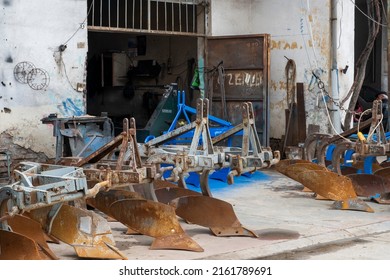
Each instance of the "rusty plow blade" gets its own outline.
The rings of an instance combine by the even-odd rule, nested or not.
[[[37,243],[42,250],[43,253],[47,255],[46,259],[50,259],[57,260],[58,258],[51,250],[46,242],[47,242],[47,237],[41,227],[40,223],[29,218],[21,215],[16,215],[7,221],[9,225],[13,232],[17,233],[30,239]]]
[[[50,234],[62,241],[72,246],[75,250],[78,256],[82,258],[101,259],[127,259],[115,246],[115,243],[109,226],[106,220],[97,214],[91,211],[63,204],[52,222]],[[47,222],[47,218],[50,208],[46,207],[31,211],[28,215],[33,219],[40,222],[44,226]]]
[[[176,214],[188,222],[209,228],[215,236],[245,236],[258,237],[254,232],[243,227],[236,216],[232,205],[227,202],[211,197],[202,195],[201,193],[178,187],[176,185],[169,182],[161,181],[154,181],[156,188],[155,192],[158,199],[162,203],[174,206],[176,209]]]
[[[301,183],[298,176],[303,172],[315,170],[320,170],[327,171],[329,170],[325,167],[311,162],[300,162],[302,163],[297,163],[287,166],[284,171],[284,175],[285,175],[296,181]],[[303,192],[311,192],[310,188],[304,187]],[[322,199],[321,195],[316,197],[318,199]]]
[[[381,163],[380,162],[380,166],[383,168],[385,168],[390,167],[390,161],[385,161]]]
[[[245,236],[258,237],[257,234],[250,230],[243,227],[234,212],[232,205],[227,202],[211,197],[199,195],[192,195],[190,196],[180,197],[170,202],[176,209],[176,214],[180,217],[191,223],[210,228],[214,235],[219,236]]]
[[[285,175],[289,177],[294,180],[299,182],[299,174],[306,171],[311,171],[318,170],[327,171],[329,170],[325,167],[314,163],[309,163],[299,163],[293,164],[285,168]]]
[[[286,169],[288,167],[291,165],[297,164],[300,163],[311,163],[310,161],[301,159],[285,159],[280,161],[275,165],[275,169],[279,172],[285,175]]]
[[[110,208],[111,204],[119,200],[128,199],[143,199],[143,198],[140,194],[126,190],[119,190],[111,189],[113,190],[103,191],[99,192],[94,198],[88,198],[87,200],[87,204],[101,211],[109,216],[113,218],[113,216],[110,211]]]
[[[115,219],[138,232],[155,238],[151,246],[151,249],[173,249],[201,252],[205,251],[199,245],[186,234],[180,225],[173,207],[157,202],[140,199],[124,199],[114,202],[110,207],[110,212]]]
[[[18,233],[4,230],[0,230],[0,260],[47,260],[51,259],[42,249],[35,241],[28,237]]]
[[[368,197],[377,202],[383,204],[390,204],[389,196],[390,190],[390,178],[382,177],[374,174],[352,174],[347,177],[351,179],[355,191],[358,196]]]
[[[199,196],[203,195],[199,193],[188,189],[178,188],[179,187],[174,188],[170,187],[165,187],[167,188],[159,188],[155,190],[155,193],[157,198],[159,202],[166,204],[170,204],[171,201],[177,198],[183,197],[186,196]]]
[[[307,171],[299,174],[298,177],[299,181],[306,187],[310,189],[317,194],[325,198],[336,201],[332,206],[337,209],[350,210],[364,211],[369,212],[374,212],[374,210],[370,207],[363,201],[358,198],[356,193],[353,187],[352,182],[348,177],[331,172],[325,171]]]
[[[389,167],[385,167],[381,169],[376,170],[374,173],[374,175],[379,175],[377,176],[385,177],[390,179],[390,165]]]
[[[88,205],[89,205],[108,215],[112,220],[115,220],[110,212],[110,208],[111,204],[119,200],[126,199],[143,199],[143,197],[138,193],[126,190],[113,189],[105,192],[100,192],[93,198],[88,198],[87,201]],[[132,235],[139,234],[135,229],[128,228],[126,234]]]
[[[341,168],[341,175],[347,176],[348,175],[353,174],[357,174],[359,171],[359,169],[355,167],[351,166],[344,166],[342,167]]]

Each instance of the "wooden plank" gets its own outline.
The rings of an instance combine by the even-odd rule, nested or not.
[[[285,137],[286,137],[285,143],[285,147],[290,146],[297,146],[299,142],[298,141],[298,129],[297,108],[297,103],[293,103],[289,105],[290,109],[286,109],[285,111],[286,117],[286,133]]]
[[[292,139],[291,147],[292,146],[298,146],[299,140],[299,134],[298,130],[299,130],[298,116],[298,112],[297,103],[294,102],[292,108],[292,118],[290,121],[291,124],[290,131]]]

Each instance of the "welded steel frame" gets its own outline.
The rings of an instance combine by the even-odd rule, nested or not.
[[[13,170],[14,183],[5,186],[0,188],[0,229],[7,229],[6,219],[14,215],[36,209],[63,203],[68,201],[72,201],[94,195],[97,191],[96,189],[92,190],[88,189],[86,178],[81,168],[61,166],[57,165],[43,164],[31,162],[22,162]]]

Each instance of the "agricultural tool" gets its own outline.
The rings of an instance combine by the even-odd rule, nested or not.
[[[234,176],[272,166],[279,161],[279,153],[261,146],[255,129],[252,103],[242,104],[243,122],[215,138],[211,138],[208,115],[208,99],[197,99],[196,120],[142,144],[137,143],[135,119],[123,120],[123,132],[93,151],[82,155],[86,148],[78,146],[78,156],[60,157],[55,165],[32,163],[23,163],[14,172],[15,176],[14,183],[1,188],[1,259],[29,259],[56,258],[45,242],[60,240],[73,246],[79,257],[96,258],[125,258],[115,247],[111,232],[106,220],[93,211],[87,210],[86,204],[97,209],[127,226],[129,233],[137,233],[154,237],[150,249],[177,249],[193,251],[204,251],[201,247],[185,233],[176,217],[178,216],[191,223],[210,228],[211,232],[218,236],[244,236],[257,237],[256,233],[242,226],[229,203],[212,197],[208,183],[208,176],[211,172],[229,167],[229,182],[233,183]],[[187,190],[184,178],[190,172],[200,173],[202,193]],[[214,144],[225,139],[242,129],[242,148],[215,146]],[[165,143],[194,129],[191,145],[166,145]],[[76,119],[66,137],[80,137]],[[30,221],[33,234],[28,234],[28,230],[20,223],[22,219]],[[16,243],[26,245],[29,250],[18,250]],[[86,141],[85,146],[91,147],[96,138],[92,136],[93,140]],[[57,139],[63,140],[63,127],[54,126],[62,132]],[[57,142],[57,155],[63,150]]]
[[[14,171],[14,183],[0,188],[0,242],[1,250],[0,259],[56,259],[55,254],[50,249],[46,242],[60,240],[73,246],[79,257],[98,258],[126,258],[116,249],[111,231],[105,219],[93,212],[66,204],[65,202],[92,197],[108,184],[106,180],[88,188],[85,176],[80,168],[24,162],[20,164]]]
[[[383,118],[381,100],[375,100],[371,109],[372,117],[354,128],[339,135],[317,134],[311,135],[306,139],[304,153],[306,159],[298,160],[282,160],[276,168],[280,172],[303,184],[305,189],[309,189],[321,197],[335,201],[333,206],[338,209],[346,209],[373,212],[372,208],[365,203],[364,198],[372,199],[380,203],[389,203],[390,182],[389,178],[390,170],[387,166],[390,153],[390,143],[388,135],[384,133],[382,122]],[[359,130],[366,127],[370,127],[368,135],[363,135]]]

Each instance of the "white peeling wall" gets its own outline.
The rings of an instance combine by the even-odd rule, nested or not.
[[[7,134],[12,136],[14,144],[37,153],[41,152],[49,157],[53,157],[55,153],[52,125],[43,125],[40,120],[52,113],[57,113],[59,117],[79,116],[85,113],[85,100],[83,90],[86,78],[85,64],[87,51],[87,30],[85,21],[88,9],[86,0],[0,0],[0,38],[0,135]],[[63,52],[58,51],[61,45],[67,46]],[[39,68],[32,72],[28,70]]]
[[[330,0],[212,0],[211,31],[212,36],[230,35],[261,34],[267,33],[271,35],[270,98],[270,138],[281,138],[285,131],[285,109],[287,109],[286,92],[286,82],[285,69],[287,61],[286,57],[295,61],[296,65],[296,82],[303,82],[305,90],[305,106],[307,118],[306,123],[320,125],[321,132],[333,132],[330,127],[321,92],[312,73],[314,71],[325,84],[325,90],[331,94],[331,34],[330,17],[331,11]],[[338,40],[337,44],[338,70],[350,65],[347,73],[343,74],[339,71],[339,92],[341,98],[346,95],[353,81],[354,43],[354,5],[349,1],[338,1]]]

